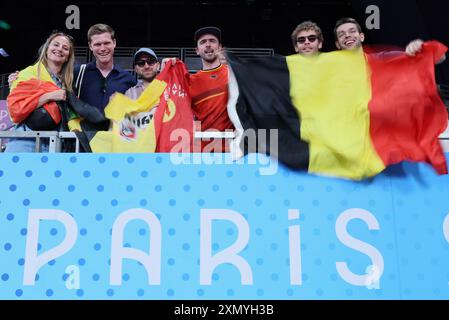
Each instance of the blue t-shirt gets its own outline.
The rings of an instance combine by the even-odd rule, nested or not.
[[[105,107],[109,102],[109,99],[112,94],[116,92],[125,93],[128,89],[136,84],[135,77],[130,72],[114,67],[106,78],[102,75],[100,71],[96,66],[95,61],[87,63],[82,82],[80,96],[79,98],[83,101],[103,111]],[[75,66],[74,78],[75,82],[80,70],[80,66]]]

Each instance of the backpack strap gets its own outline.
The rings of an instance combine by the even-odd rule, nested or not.
[[[80,67],[80,70],[77,77],[75,84],[75,87],[77,94],[78,99],[80,97],[81,87],[84,75],[85,70],[86,68],[86,64],[82,64]]]

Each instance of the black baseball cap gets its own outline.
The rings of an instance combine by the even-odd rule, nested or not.
[[[220,44],[221,42],[221,31],[219,28],[211,26],[207,27],[204,27],[197,30],[194,35],[194,39],[195,45],[196,45],[198,41],[203,35],[208,34],[214,35],[219,41]]]

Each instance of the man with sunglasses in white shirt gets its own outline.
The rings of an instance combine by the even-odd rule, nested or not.
[[[153,50],[149,48],[141,48],[134,53],[133,66],[134,70],[138,77],[138,81],[136,85],[128,89],[125,93],[126,96],[134,100],[138,98],[147,87],[155,78],[157,76],[160,65],[157,56]]]
[[[292,42],[295,50],[298,54],[307,55],[314,55],[319,54],[323,44],[323,35],[321,30],[319,26],[315,23],[311,21],[305,21],[298,25],[293,32],[291,36]]]

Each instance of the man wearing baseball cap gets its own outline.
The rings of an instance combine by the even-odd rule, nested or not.
[[[149,84],[154,80],[160,67],[157,56],[153,50],[149,48],[141,48],[136,51],[133,60],[133,68],[139,79],[136,85],[128,89],[125,93],[126,96],[134,100],[138,98]]]
[[[213,129],[222,132],[226,130],[234,130],[234,126],[229,118],[227,110],[228,94],[228,69],[226,65],[221,64],[220,55],[222,48],[222,44],[221,29],[211,26],[201,28],[196,31],[194,35],[194,39],[196,47],[196,53],[200,56],[202,63],[202,70],[191,76],[190,92],[192,99],[192,107],[196,119],[201,122],[201,131]],[[202,147],[203,150],[210,143],[203,140]],[[225,145],[224,140],[219,142],[223,152]],[[217,144],[213,144],[213,148],[217,148]],[[208,147],[205,151],[210,151]]]

